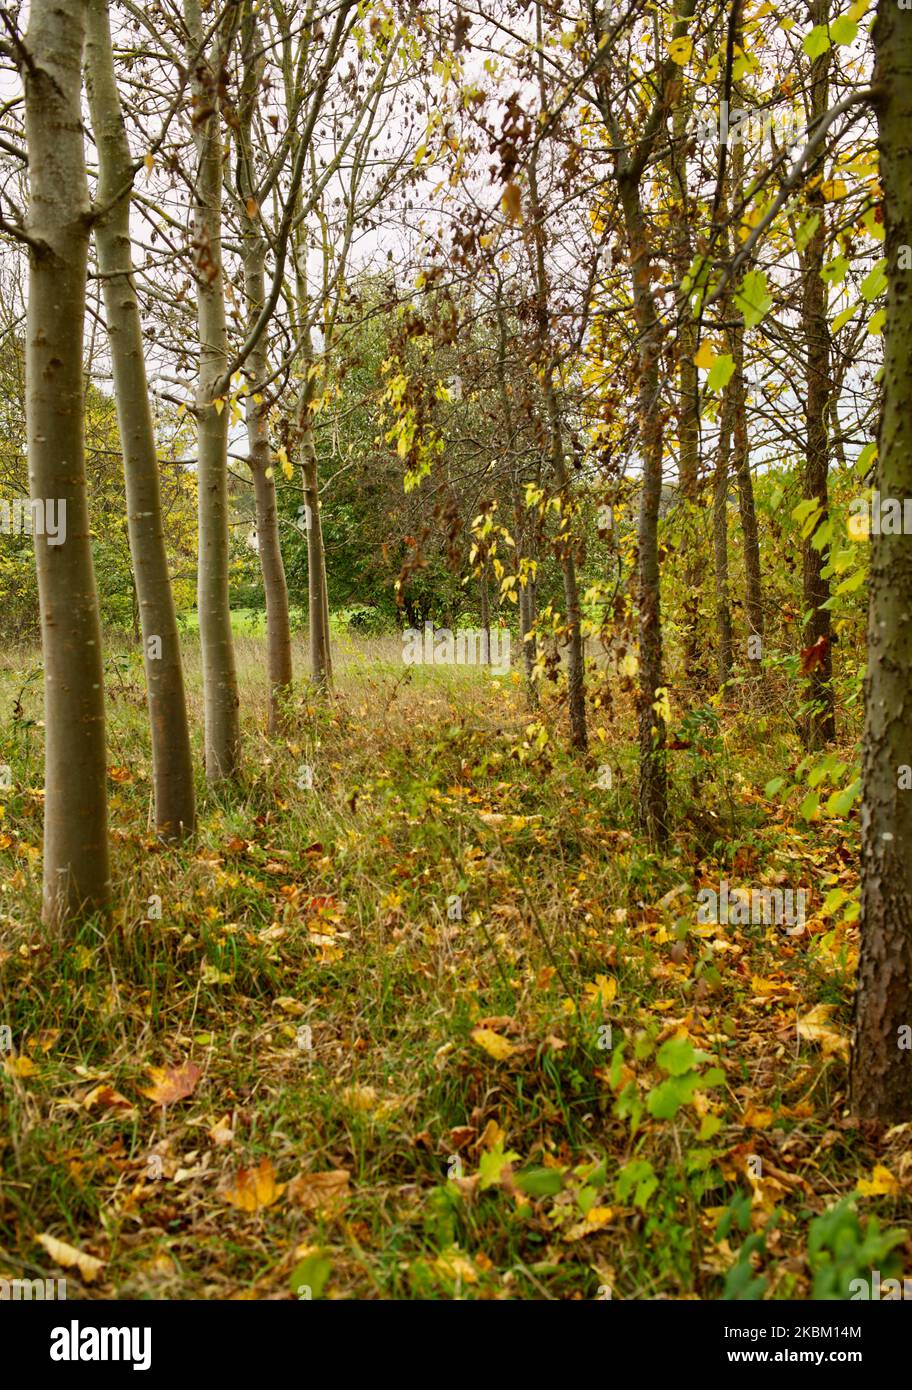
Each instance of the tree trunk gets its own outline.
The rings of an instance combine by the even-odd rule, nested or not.
[[[228,359],[221,242],[222,150],[219,86],[224,52],[220,33],[214,38],[208,58],[195,58],[192,88],[197,166],[194,193],[193,242],[195,257],[200,365],[197,392],[199,529],[198,606],[204,689],[206,777],[212,783],[229,778],[237,771],[240,754],[239,700],[229,604],[229,540],[227,474],[228,407],[218,390]],[[197,51],[204,37],[199,0],[185,0],[185,18],[192,50]]]
[[[325,558],[320,507],[316,451],[310,409],[310,383],[305,381],[299,400],[299,429],[303,486],[306,510],[308,565],[309,636],[311,679],[318,688],[330,688],[332,683],[332,670]]]
[[[863,746],[861,948],[855,1009],[855,1033],[851,1069],[851,1104],[858,1115],[887,1122],[912,1120],[912,999],[912,791],[903,789],[912,760],[912,559],[908,535],[872,535]],[[909,273],[898,266],[899,250],[912,242],[912,25],[890,0],[881,0],[874,30],[881,180],[883,184],[888,281],[884,343],[883,404],[880,426],[877,486],[884,497],[903,499],[912,496],[912,296]]]
[[[55,545],[34,526],[45,682],[45,783],[43,921],[59,933],[80,916],[108,910],[111,890],[107,822],[104,686],[98,599],[92,559],[85,475],[83,348],[88,245],[91,225],[80,103],[86,6],[83,0],[32,0],[22,68],[29,170],[28,234],[31,238],[27,324],[27,431],[31,498],[56,504],[65,541]]]
[[[737,323],[732,331],[732,351],[735,369],[730,385],[733,393],[733,432],[732,473],[737,481],[745,567],[745,604],[748,623],[748,671],[758,679],[762,674],[761,660],[764,629],[759,538],[750,461],[746,411],[746,390],[743,370],[744,354],[744,332],[742,323]]]
[[[805,341],[806,367],[806,419],[807,441],[804,476],[804,497],[817,499],[821,509],[818,527],[826,522],[828,515],[829,414],[831,393],[829,327],[827,317],[827,288],[821,274],[826,251],[825,203],[819,184],[808,192],[809,211],[818,213],[819,222],[802,259],[802,328]],[[822,606],[829,597],[829,582],[821,575],[827,561],[824,553],[813,546],[813,534],[803,542],[803,608],[809,614],[803,637],[807,647],[820,643],[822,653],[808,681],[806,697],[812,704],[803,729],[805,745],[813,750],[836,737],[832,679],[830,612]],[[812,62],[810,114],[812,120],[823,116],[828,108],[828,78],[830,55],[828,50]],[[830,0],[813,0],[810,17],[813,25],[827,23]]]
[[[284,712],[293,678],[293,671],[288,592],[280,542],[278,510],[269,439],[268,406],[261,396],[261,385],[269,375],[265,334],[261,334],[247,360],[248,391],[245,399],[248,457],[254,485],[258,550],[266,607],[269,696],[268,729],[272,735],[281,732],[285,724]],[[244,16],[244,74],[240,115],[238,174],[238,190],[242,206],[244,262],[244,284],[249,332],[257,323],[266,300],[265,279],[266,245],[257,222],[254,141],[252,126],[262,70],[260,29],[252,12]]]
[[[729,381],[721,408],[719,436],[713,482],[713,542],[716,610],[718,685],[723,689],[731,678],[733,666],[733,634],[730,595],[728,553],[728,502],[731,448],[734,408],[734,391]]]
[[[639,680],[638,703],[639,747],[639,824],[653,842],[662,843],[667,835],[667,779],[664,720],[655,707],[663,684],[663,666],[658,529],[662,482],[663,444],[659,361],[661,328],[651,287],[651,266],[638,179],[621,174],[618,182],[629,248],[635,319],[639,340],[639,434],[643,466],[638,532],[639,636]]]
[[[170,839],[193,831],[195,823],[195,788],[179,637],[167,561],[155,439],[149,399],[139,307],[134,283],[129,221],[133,170],[115,77],[107,0],[89,0],[86,54],[87,89],[99,165],[96,201],[101,212],[95,224],[95,237],[111,354],[118,422],[124,464],[128,521],[135,601],[141,623],[151,735],[156,828]]]
[[[566,467],[560,409],[554,378],[555,364],[551,343],[548,311],[549,285],[546,265],[543,214],[538,191],[536,159],[533,155],[528,172],[531,207],[533,266],[536,283],[536,306],[538,346],[549,435],[549,460],[553,477],[561,498],[561,529],[556,546],[563,582],[567,635],[568,658],[567,669],[571,746],[585,751],[588,741],[586,720],[584,646],[582,632],[582,615],[574,553],[573,512],[570,485]]]

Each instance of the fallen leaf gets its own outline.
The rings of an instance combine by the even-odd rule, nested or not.
[[[104,1262],[49,1234],[45,1233],[36,1237],[37,1241],[41,1244],[55,1264],[63,1268],[78,1268],[80,1274],[87,1283],[93,1282],[104,1267]]]
[[[849,1063],[849,1038],[830,1025],[829,1021],[833,1006],[821,1003],[798,1020],[798,1037],[819,1044],[825,1055],[834,1055]]]
[[[857,1190],[859,1194],[866,1196],[889,1195],[894,1197],[902,1194],[902,1186],[889,1169],[882,1165],[875,1165],[870,1179],[859,1178],[857,1185]]]
[[[141,1093],[157,1104],[164,1105],[172,1104],[191,1095],[195,1089],[202,1074],[201,1070],[194,1062],[187,1062],[179,1067],[150,1067],[149,1072],[153,1080],[153,1085],[145,1089],[141,1089]]]
[[[87,1110],[97,1107],[105,1109],[133,1111],[135,1107],[133,1103],[108,1084],[98,1084],[83,1098],[82,1107]]]
[[[30,1078],[39,1074],[39,1069],[30,1057],[24,1055],[8,1057],[5,1062],[5,1069],[9,1075],[24,1078]]]
[[[263,1158],[256,1168],[238,1170],[231,1185],[220,1190],[223,1200],[242,1211],[253,1212],[274,1205],[284,1193],[287,1184],[275,1182],[275,1171],[269,1158]]]
[[[350,1171],[346,1169],[333,1169],[321,1172],[298,1174],[288,1185],[288,1198],[291,1203],[305,1210],[333,1215],[343,1208],[351,1195],[349,1185]]]
[[[499,1034],[488,1028],[475,1028],[471,1034],[472,1039],[491,1057],[499,1061],[505,1060],[520,1050],[520,1049]]]

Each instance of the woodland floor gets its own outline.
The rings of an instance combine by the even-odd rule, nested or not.
[[[68,1276],[72,1297],[293,1298],[302,1287],[323,1298],[627,1298],[808,1297],[838,1242],[811,1222],[841,1197],[854,1196],[866,1252],[851,1258],[886,1268],[878,1231],[905,1229],[904,1264],[912,1266],[912,1127],[863,1131],[845,1116],[846,1064],[856,938],[857,818],[802,821],[793,802],[766,797],[763,788],[801,756],[779,699],[762,718],[731,706],[714,737],[671,753],[675,829],[666,854],[651,854],[634,829],[635,752],[630,708],[596,712],[589,760],[568,754],[564,714],[546,689],[543,712],[530,715],[520,682],[463,670],[402,669],[395,643],[359,641],[340,654],[337,698],[322,707],[300,692],[288,741],[266,741],[261,641],[239,640],[246,768],[240,787],[200,796],[200,836],[192,848],[162,848],[149,832],[150,785],[141,667],[125,658],[109,674],[112,847],[119,908],[113,936],[93,926],[53,956],[39,929],[42,728],[38,680],[24,690],[18,721],[10,713],[35,653],[0,655],[0,755],[14,770],[0,825],[0,1023],[10,1026],[14,1047],[0,1068],[0,1277]],[[813,889],[805,930],[697,923],[695,891],[721,883],[781,883]],[[64,1241],[88,1258],[61,1270],[40,1236]],[[199,715],[198,651],[188,641],[191,696]],[[314,790],[298,785],[302,763],[314,765]],[[462,920],[449,920],[449,896],[462,897]],[[613,766],[613,790],[599,786],[601,764]]]

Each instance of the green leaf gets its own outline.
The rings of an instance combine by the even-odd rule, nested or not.
[[[838,255],[822,267],[821,276],[827,284],[838,284],[843,281],[849,268],[850,263],[844,255]]]
[[[802,44],[803,49],[806,55],[813,60],[825,53],[831,47],[831,41],[826,25],[815,25],[805,37]]]
[[[814,511],[820,510],[820,504],[817,498],[803,499],[792,510],[791,515],[794,520],[799,523],[803,523]]]
[[[707,386],[709,390],[714,392],[723,390],[728,383],[735,369],[735,365],[733,357],[727,354],[722,354],[717,357],[707,377]]]
[[[796,232],[796,243],[798,250],[803,252],[814,235],[820,223],[820,213],[814,213],[803,222]]]
[[[856,591],[862,586],[867,578],[867,571],[864,567],[857,570],[845,580],[840,583],[835,592],[838,595],[848,594]]]
[[[846,14],[835,19],[830,26],[830,33],[833,43],[840,45],[850,44],[856,37],[858,30],[858,23]]]
[[[530,1169],[516,1175],[515,1182],[517,1187],[526,1194],[534,1198],[538,1198],[556,1195],[561,1189],[563,1185],[562,1173],[557,1169],[540,1167]]]
[[[317,1299],[321,1297],[331,1271],[331,1260],[318,1251],[301,1260],[294,1268],[289,1278],[289,1287],[299,1298],[310,1299]]]
[[[520,1160],[520,1155],[514,1151],[505,1152],[501,1141],[495,1147],[481,1155],[479,1162],[479,1189],[484,1190],[501,1182],[501,1175],[504,1167]]]
[[[865,300],[869,302],[876,298],[886,289],[887,283],[886,273],[887,259],[883,257],[872,269],[862,282],[861,287],[861,292]]]
[[[777,795],[777,794],[785,784],[787,778],[781,777],[777,777],[768,782],[765,786],[764,791],[766,797],[771,798]]]
[[[682,1036],[672,1038],[666,1041],[659,1050],[656,1057],[659,1066],[672,1076],[680,1076],[691,1070],[697,1060],[697,1052],[688,1038]]]
[[[767,290],[766,276],[762,270],[753,270],[745,275],[740,289],[735,296],[735,305],[743,314],[746,327],[750,328],[759,324],[771,307],[773,301]]]
[[[819,806],[819,794],[815,791],[811,791],[806,795],[799,808],[799,813],[805,821],[810,821],[813,816],[816,812]]]
[[[858,310],[861,306],[861,300],[852,306],[841,312],[832,323],[832,332],[837,333],[845,326]]]
[[[873,441],[867,444],[862,450],[855,465],[855,470],[859,475],[863,475],[867,472],[877,453],[877,443]]]

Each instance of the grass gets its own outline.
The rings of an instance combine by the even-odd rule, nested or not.
[[[40,932],[41,738],[38,679],[26,686],[17,720],[9,714],[37,654],[7,651],[0,659],[0,758],[13,770],[0,832],[0,1017],[13,1042],[0,1073],[0,1277],[61,1272],[36,1238],[48,1234],[102,1263],[64,1268],[77,1292],[100,1298],[452,1298],[689,1298],[810,1296],[821,1265],[808,1251],[809,1224],[841,1197],[852,1195],[869,1237],[883,1222],[908,1226],[911,1170],[906,1134],[857,1129],[844,1118],[846,1045],[857,934],[851,911],[822,915],[821,902],[834,883],[855,892],[855,825],[839,819],[804,822],[761,790],[799,752],[771,714],[760,736],[729,709],[712,744],[673,753],[675,832],[666,853],[652,854],[635,833],[633,718],[622,697],[585,760],[568,755],[563,711],[550,689],[537,716],[529,713],[518,676],[497,680],[473,669],[402,668],[398,639],[342,639],[336,646],[336,697],[324,703],[297,686],[286,740],[266,739],[262,639],[237,638],[245,744],[244,773],[236,786],[200,791],[200,834],[193,846],[162,847],[150,832],[150,774],[141,665],[126,646],[109,666],[110,803],[117,910],[112,932],[90,923],[61,951]],[[794,938],[765,925],[702,926],[695,915],[698,885],[778,881],[814,889],[806,930]],[[197,753],[202,712],[198,647],[188,636],[185,656]],[[161,1104],[167,1073],[183,1097]],[[303,640],[296,641],[296,670],[306,669]]]

